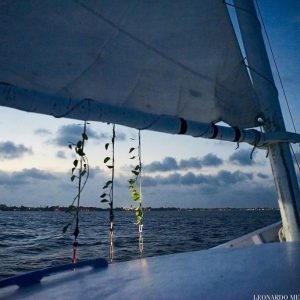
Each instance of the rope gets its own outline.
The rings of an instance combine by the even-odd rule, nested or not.
[[[111,194],[109,206],[110,206],[110,222],[109,241],[109,261],[112,262],[113,260],[113,255],[114,251],[113,247],[114,227],[114,210],[113,212],[114,206],[113,207],[114,201],[114,193],[113,195],[114,189],[114,179],[115,153],[115,136],[116,138],[115,129],[115,124],[113,124],[112,133],[113,131],[112,138],[112,166],[113,166],[112,170],[112,174],[111,181],[112,181],[111,188]]]
[[[83,160],[85,160],[84,156],[83,158],[84,152],[84,148],[86,133],[86,129],[87,121],[85,121],[84,124],[84,130],[82,136],[82,144],[81,148],[82,150],[82,154],[80,157],[79,178],[78,185],[78,193],[74,199],[72,203],[72,206],[75,201],[77,198],[77,207],[76,212],[74,217],[76,217],[76,223],[75,228],[73,234],[74,235],[73,248],[72,262],[73,264],[77,263],[77,256],[78,258],[77,252],[78,246],[79,244],[77,238],[78,240],[79,232],[79,220],[80,200],[81,192],[86,183],[88,177],[89,171],[89,169],[88,164],[85,164],[85,171],[83,171]],[[82,172],[86,172],[87,175],[84,184],[82,185]],[[64,231],[66,230],[70,223],[62,230]],[[73,218],[72,222],[75,219]]]
[[[300,173],[300,165],[295,153],[293,148],[290,144],[290,148],[291,150],[296,163],[299,171]]]
[[[139,201],[139,207],[141,212],[142,210],[142,172],[141,153],[141,131],[139,130],[138,138],[139,140],[138,150],[139,162],[140,169],[139,178],[139,192],[140,196]],[[143,254],[143,223],[139,224],[139,250],[142,257]]]
[[[113,245],[114,229],[114,225],[111,221],[110,225],[109,240],[109,261],[112,262],[114,257],[114,249]]]

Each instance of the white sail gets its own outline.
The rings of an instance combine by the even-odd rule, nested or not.
[[[238,45],[225,3],[221,0],[208,0],[116,1],[27,0],[29,1],[6,1],[1,5],[0,16],[0,81],[19,87],[76,100],[87,99],[120,107],[129,108],[159,116],[163,115],[179,117],[188,120],[205,123],[217,122],[221,120],[231,125],[247,128],[257,125],[257,119],[260,109]],[[39,97],[29,99],[25,97],[16,107],[41,113],[53,114],[53,105]],[[13,102],[2,94],[0,105],[14,106]],[[86,114],[82,114],[82,119],[86,119]],[[29,106],[28,101],[33,101]]]

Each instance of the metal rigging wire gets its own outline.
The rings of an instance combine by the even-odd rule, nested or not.
[[[295,133],[297,133],[297,132],[293,116],[291,110],[287,95],[283,84],[282,78],[280,74],[278,65],[275,56],[266,27],[262,16],[260,8],[258,2],[258,0],[255,0],[255,2],[257,9],[261,22],[270,51],[272,59],[274,63],[275,68],[283,94],[288,110],[292,124]],[[290,148],[291,150],[296,163],[299,170],[300,172],[300,165],[293,148],[291,144],[290,143]]]

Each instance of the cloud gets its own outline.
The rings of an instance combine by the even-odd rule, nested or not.
[[[174,157],[166,157],[161,161],[163,162],[155,161],[149,164],[144,167],[146,171],[150,173],[153,172],[161,172],[174,171],[188,169],[201,169],[202,167],[219,166],[223,164],[223,160],[216,156],[215,154],[210,153],[201,158],[192,157],[188,159],[183,159],[179,161],[179,164]]]
[[[192,168],[201,169],[202,167],[202,160],[197,158],[192,158],[194,157],[188,159],[184,159],[180,160],[179,164],[179,168],[182,169],[187,169]]]
[[[250,156],[251,152],[248,150],[240,150],[235,152],[229,157],[229,161],[233,163],[234,164],[244,166],[248,166],[253,165],[255,164],[254,160],[250,158]],[[255,152],[254,153],[255,155]]]
[[[36,129],[34,132],[35,135],[43,136],[47,136],[52,134],[52,132],[50,130],[42,128],[38,128],[40,129]]]
[[[0,171],[0,186],[12,186],[21,185],[29,183],[33,180],[37,180],[42,181],[56,179],[56,176],[49,172],[48,172],[34,168],[30,168],[32,169],[23,169],[22,171],[18,171],[9,173],[8,172]]]
[[[0,145],[0,158],[1,160],[6,159],[14,159],[23,157],[26,154],[33,154],[33,153],[32,149],[25,146],[21,144],[18,144],[18,145],[10,141],[5,141],[7,142],[1,142]]]
[[[64,125],[59,128],[57,132],[57,136],[53,141],[56,145],[61,146],[65,146],[69,144],[70,143],[77,143],[77,141],[82,138],[81,137],[83,130],[82,126],[80,126],[76,124],[72,124],[68,125]],[[94,138],[98,139],[103,138],[107,138],[107,136],[102,134],[98,135],[96,132],[89,128],[87,130],[87,134],[89,138]]]
[[[238,207],[277,206],[274,184],[264,181],[261,185],[260,181],[255,181],[251,174],[239,172],[227,172],[221,171],[214,175],[199,175],[189,171],[185,174],[176,173],[168,174],[168,176],[143,176],[143,200],[145,206],[159,207],[163,206],[188,207]],[[77,192],[77,182],[70,182],[70,169],[66,172],[55,172],[53,173],[36,169],[25,169],[21,171],[10,173],[0,171],[0,190],[2,202],[9,205],[48,206],[55,205],[66,206],[70,205]],[[87,206],[108,207],[100,202],[99,196],[102,192],[102,186],[109,179],[103,170],[93,167],[91,170],[90,176],[86,186],[82,193],[81,201],[81,205]],[[124,176],[116,177],[114,197],[115,206],[120,206],[129,207],[133,204],[128,188],[128,178]]]
[[[89,172],[89,178],[95,178],[98,174],[102,174],[103,172],[103,170],[98,166],[94,167],[90,167]]]
[[[148,165],[145,166],[145,170],[149,172],[159,172],[159,171],[163,172],[176,170],[178,169],[178,165],[176,160],[172,157],[165,157],[162,162],[156,161],[153,162]]]
[[[56,138],[51,142],[59,146],[65,146],[69,144],[70,143],[77,143],[77,142],[81,137],[83,131],[83,127],[79,125],[75,124],[71,124],[67,125],[64,125],[59,128],[57,132]],[[86,132],[89,139],[100,140],[109,140],[111,139],[111,135],[107,133],[104,132],[98,133],[94,130],[91,127],[87,126]],[[122,141],[126,140],[126,136],[125,133],[121,132],[117,132],[116,135],[116,139],[120,141]]]
[[[258,173],[257,172],[257,176],[262,179],[268,179],[269,177],[269,175],[268,174]]]
[[[238,183],[243,182],[249,180],[251,180],[253,177],[254,176],[250,173],[246,173],[239,171],[231,172],[223,170],[221,171],[220,171],[216,177],[218,185],[221,186],[227,185],[231,185],[240,182]]]
[[[66,159],[67,158],[66,155],[65,151],[59,150],[61,151],[57,151],[56,156],[57,157],[62,159]]]
[[[125,133],[123,132],[117,132],[116,135],[116,140],[121,141],[125,141],[127,138]]]
[[[193,157],[188,159],[182,159],[179,163],[179,168],[182,169],[186,169],[191,168],[200,169],[203,167],[219,166],[223,164],[223,160],[218,157],[214,154],[212,153],[210,153],[201,158],[197,158]]]
[[[223,164],[223,160],[215,155],[216,154],[211,153],[207,154],[207,155],[203,157],[201,161],[203,166],[219,166]]]
[[[186,186],[199,185],[208,185],[214,188],[232,185],[254,179],[252,173],[246,173],[239,171],[231,172],[224,170],[220,170],[216,175],[212,175],[196,174],[192,172],[189,172],[185,174],[173,173],[167,176],[157,176],[153,177],[149,176],[144,176],[143,181],[143,185],[146,186],[169,185],[182,185]]]
[[[143,176],[143,186],[148,187],[156,186],[157,185],[157,181],[156,178],[154,178],[150,176]]]

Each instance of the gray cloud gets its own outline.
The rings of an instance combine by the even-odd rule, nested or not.
[[[5,141],[7,142],[1,142],[0,145],[0,159],[14,159],[22,157],[26,154],[33,154],[33,153],[32,149],[25,146],[21,144],[18,144],[18,145],[10,141]]]
[[[77,143],[77,142],[81,137],[83,131],[83,127],[77,124],[70,124],[68,125],[64,125],[59,128],[57,132],[57,136],[52,142],[57,145],[60,146],[65,146],[69,144],[70,143]],[[109,140],[111,137],[111,135],[103,132],[99,133],[92,129],[91,127],[87,126],[87,134],[89,139],[100,140]],[[120,141],[122,141],[126,140],[126,137],[125,133],[121,132],[117,132],[116,135],[116,139]]]
[[[269,177],[269,175],[268,174],[258,173],[257,172],[257,176],[262,179],[268,179]]]
[[[103,170],[98,166],[94,167],[90,167],[89,172],[89,178],[94,178],[98,175],[103,173]]]
[[[117,132],[116,135],[116,140],[121,141],[125,141],[127,138],[125,133],[123,132]]]
[[[255,164],[254,160],[250,158],[250,156],[251,152],[248,150],[239,150],[235,152],[229,157],[229,161],[233,163],[234,164],[244,166],[248,166],[253,165]],[[255,152],[254,153],[255,155]]]
[[[42,128],[38,128],[40,129],[36,129],[34,132],[35,135],[43,136],[47,136],[52,134],[52,132],[50,130]]]
[[[182,169],[187,169],[191,168],[200,169],[202,168],[202,160],[198,158],[192,158],[194,157],[188,159],[184,159],[180,160],[179,164],[179,168]]]
[[[206,155],[202,158],[201,162],[203,166],[219,166],[223,164],[223,160],[215,155],[216,154],[210,153]]]
[[[69,144],[70,143],[77,143],[77,141],[82,138],[81,137],[83,130],[82,126],[75,124],[72,124],[68,125],[64,125],[59,128],[57,132],[57,136],[54,140],[53,142],[57,145],[61,146],[65,146]],[[103,134],[100,134],[100,135],[91,129],[87,127],[87,133],[88,137],[92,139],[94,138],[96,139],[107,138],[107,136]]]
[[[232,185],[254,179],[252,173],[246,173],[238,171],[232,172],[222,170],[215,175],[210,175],[196,174],[192,172],[189,172],[183,175],[179,173],[173,173],[167,176],[157,176],[153,177],[149,176],[144,176],[143,181],[144,186],[169,185],[182,185],[186,186],[199,185],[207,185],[211,186],[215,188],[220,187]]]
[[[62,159],[66,159],[67,158],[66,155],[65,151],[59,150],[61,151],[57,151],[56,156],[57,157]]]
[[[176,170],[178,169],[178,165],[176,160],[172,157],[165,157],[162,162],[156,161],[155,161],[144,167],[146,171],[151,172],[155,172],[160,171],[162,172]]]
[[[55,176],[51,173],[41,170],[34,168],[30,169],[23,169],[22,171],[18,171],[9,173],[9,172],[0,171],[0,186],[2,185],[9,186],[13,186],[26,184],[31,182],[31,180],[37,180],[42,181],[56,179],[56,176]]]
[[[207,167],[212,166],[219,166],[223,164],[223,160],[211,153],[210,153],[201,158],[192,157],[188,159],[183,159],[179,161],[179,164],[174,157],[165,157],[161,162],[157,161],[155,161],[144,167],[147,172],[161,172],[174,171],[188,169],[200,169],[205,166]]]
[[[183,175],[179,173],[168,174],[166,177],[158,176],[154,177],[148,176],[143,176],[143,195],[145,206],[159,207],[163,206],[190,207],[245,207],[272,206],[276,205],[276,196],[274,186],[269,183],[256,181],[252,178],[252,174],[239,172],[230,172],[226,173],[222,171],[214,175],[200,175],[189,172]],[[65,206],[69,205],[76,194],[76,184],[70,181],[70,169],[65,173],[56,172],[54,173],[44,172],[37,169],[26,169],[21,171],[12,173],[0,172],[0,189],[2,202],[11,205],[26,205],[33,206],[58,205]],[[83,192],[81,204],[87,206],[99,206],[99,197],[102,185],[108,180],[107,175],[100,168],[91,168],[91,174],[86,187]],[[132,203],[128,189],[128,177],[121,176],[116,178],[115,191],[115,206],[131,207]],[[23,195],[31,195],[27,198]],[[247,195],[247,197],[240,196]]]

